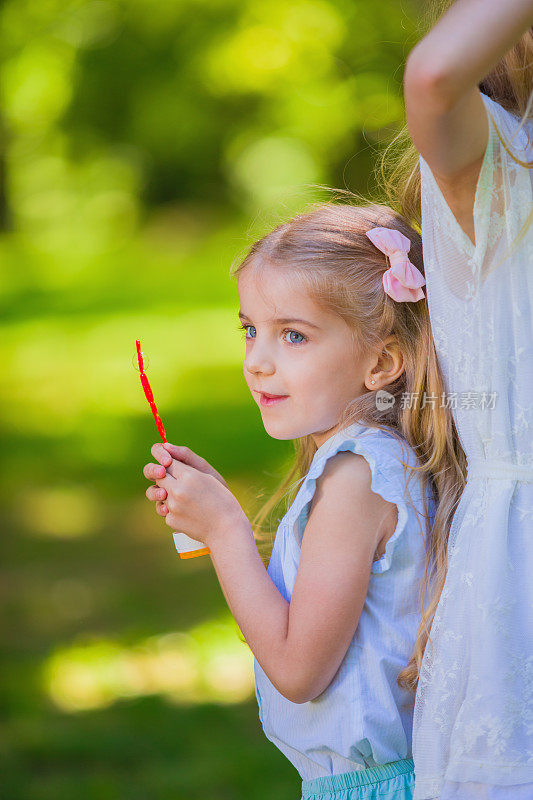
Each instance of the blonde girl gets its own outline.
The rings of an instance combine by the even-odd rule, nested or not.
[[[391,190],[410,221],[421,220],[428,302],[436,349],[448,393],[457,399],[451,411],[468,460],[468,477],[448,538],[438,529],[433,536],[437,580],[420,635],[431,625],[417,692],[414,725],[415,800],[504,800],[533,799],[533,337],[532,333],[533,279],[532,176],[533,0],[459,0],[435,5],[435,12],[449,8],[409,55],[404,76],[407,123],[414,146],[392,177]]]
[[[433,344],[425,295],[420,235],[388,206],[326,203],[294,217],[255,243],[236,271],[240,303],[239,315],[245,335],[244,376],[267,433],[275,439],[294,440],[296,455],[288,477],[260,514],[254,529],[217,470],[186,447],[157,444],[151,450],[158,463],[146,464],[143,475],[157,483],[145,492],[169,526],[205,543],[230,609],[254,655],[255,687],[263,731],[299,771],[303,800],[412,800],[414,781],[411,742],[414,693],[425,640],[417,636],[428,582],[427,547],[432,534],[444,539],[464,480],[464,455],[458,443],[451,413],[442,399],[443,385]],[[288,503],[265,564],[258,550],[266,545],[260,525],[284,498]]]

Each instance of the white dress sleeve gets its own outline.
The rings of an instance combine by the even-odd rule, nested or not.
[[[474,207],[475,245],[463,231],[447,204],[427,163],[420,157],[423,248],[427,298],[434,341],[446,389],[443,399],[451,410],[468,463],[468,480],[452,522],[448,545],[448,571],[420,671],[413,726],[413,755],[415,767],[414,800],[525,800],[533,797],[533,630],[531,615],[533,604],[533,542],[533,279],[532,170],[514,161],[507,148],[524,163],[533,159],[533,122],[529,119],[517,133],[520,119],[483,94],[490,132],[476,188]]]
[[[488,118],[488,141],[477,183],[473,210],[475,237],[475,245],[460,226],[445,199],[426,161],[420,156],[423,234],[425,240],[424,257],[426,262],[426,247],[431,251],[430,267],[438,272],[442,283],[432,282],[434,305],[445,301],[447,292],[464,300],[470,300],[491,272],[505,265],[510,266],[515,261],[513,254],[531,218],[531,173],[511,157],[498,135],[498,130],[511,146],[511,151],[522,159],[531,160],[533,153],[531,146],[533,127],[531,120],[517,133],[519,119],[481,92]]]

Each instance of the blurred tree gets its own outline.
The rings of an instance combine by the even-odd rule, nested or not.
[[[0,502],[4,510],[2,576],[7,644],[0,685],[5,721],[2,751],[2,788],[10,800],[81,798],[290,798],[297,792],[297,773],[261,733],[248,670],[210,563],[179,563],[167,528],[144,496],[146,481],[140,472],[158,435],[131,361],[138,336],[150,357],[149,376],[170,441],[190,445],[222,472],[247,512],[280,479],[293,447],[268,437],[242,377],[242,332],[237,333],[236,285],[227,278],[230,264],[274,222],[317,198],[316,183],[374,193],[372,170],[377,153],[402,122],[401,77],[404,60],[418,35],[418,4],[411,0],[5,0],[0,3],[0,427],[4,457],[0,463]],[[217,697],[236,705],[216,706]]]

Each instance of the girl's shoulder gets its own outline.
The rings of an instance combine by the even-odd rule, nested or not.
[[[508,177],[507,173],[522,170],[529,172],[525,164],[520,164],[515,160],[529,162],[533,155],[533,118],[527,117],[522,121],[516,112],[510,111],[481,91],[480,96],[486,111],[488,130],[488,139],[476,186],[476,201],[488,184],[498,183]],[[419,160],[422,184],[422,195],[434,194],[440,195],[437,183],[429,166],[420,154]],[[506,167],[503,175],[499,169],[503,163]],[[479,207],[474,209],[479,214],[481,210]],[[435,224],[438,228],[440,223],[436,220]]]
[[[398,509],[398,521],[394,532],[387,542],[385,553],[373,564],[372,572],[383,572],[390,567],[394,550],[405,536],[405,531],[413,520],[413,513],[422,509],[420,478],[409,468],[418,466],[416,455],[405,439],[389,431],[353,423],[332,436],[316,451],[309,469],[292,504],[283,520],[293,534],[297,544],[301,544],[317,482],[328,460],[340,452],[349,451],[362,456],[369,465],[371,473],[371,491],[377,493],[387,501],[396,505]]]
[[[323,471],[326,461],[338,452],[349,451],[362,455],[369,461],[373,475],[380,473],[386,473],[404,484],[404,467],[412,467],[417,465],[417,459],[413,450],[404,437],[388,428],[371,427],[357,423],[352,423],[336,433],[329,439],[316,451],[306,477],[306,481],[315,480]]]

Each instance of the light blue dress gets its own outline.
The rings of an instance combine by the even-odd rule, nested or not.
[[[325,691],[313,700],[299,704],[286,699],[273,685],[255,658],[254,661],[255,687],[260,719],[265,735],[286,755],[302,777],[302,796],[307,799],[319,794],[321,799],[354,800],[393,796],[398,800],[410,800],[414,785],[411,744],[414,695],[397,686],[396,678],[411,656],[420,619],[419,590],[424,571],[426,534],[420,477],[402,466],[402,461],[412,466],[418,466],[416,455],[405,441],[399,441],[389,432],[354,423],[332,436],[318,448],[293,502],[278,527],[267,571],[283,597],[290,602],[299,562],[301,544],[317,479],[329,458],[339,451],[351,451],[364,457],[372,470],[371,489],[398,507],[398,522],[382,556],[373,562],[367,596],[356,632],[335,677]],[[427,497],[430,522],[434,519],[434,505],[429,488]]]

